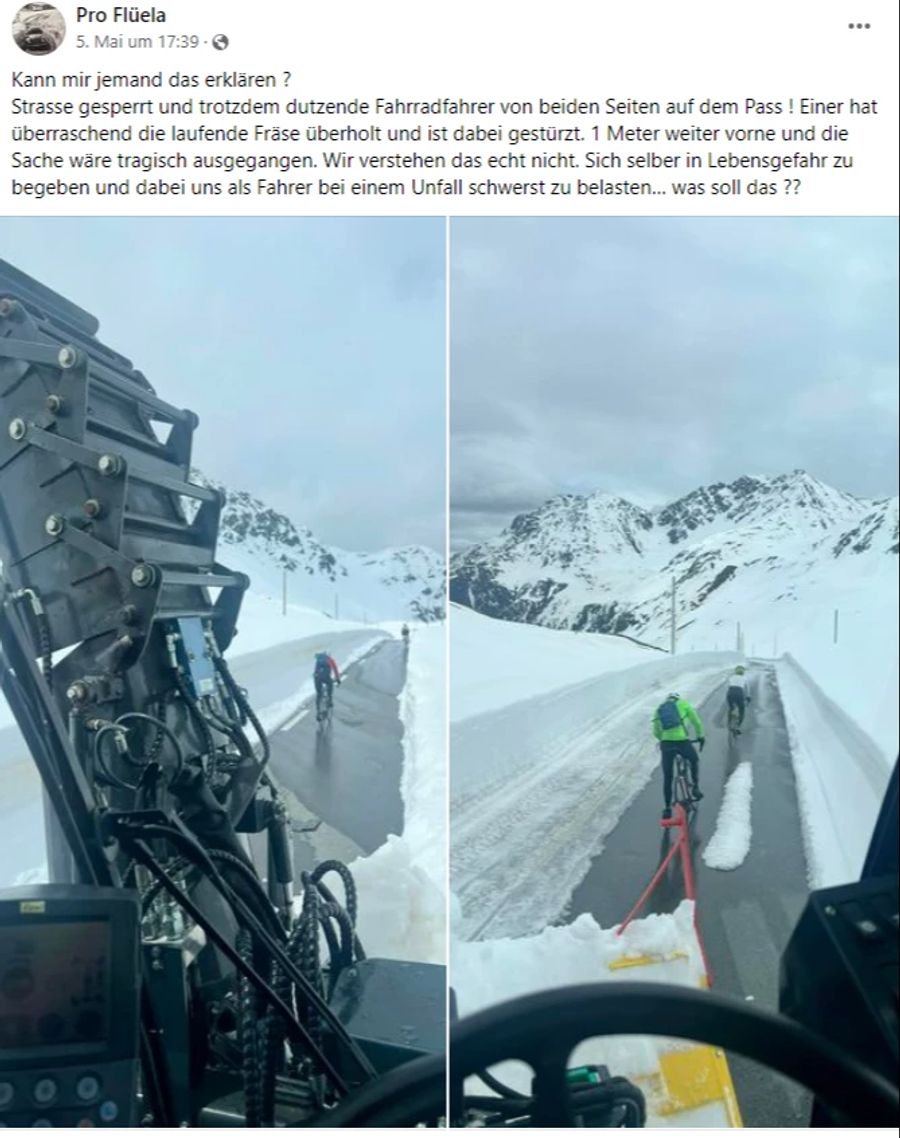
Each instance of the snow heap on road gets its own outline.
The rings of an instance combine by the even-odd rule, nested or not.
[[[811,889],[843,884],[859,879],[893,763],[847,711],[845,703],[830,697],[790,654],[777,662],[777,679],[790,742],[803,829],[808,876]],[[853,690],[858,676],[847,674],[844,690]],[[896,721],[896,691],[891,714]]]
[[[385,844],[368,857],[357,859],[350,867],[359,889],[359,935],[369,955],[438,963],[446,963],[446,848],[447,844],[446,769],[446,625],[442,623],[413,628],[409,650],[407,680],[401,696],[401,714],[404,725],[404,757],[401,786],[404,809],[403,835],[389,836]]]
[[[653,914],[631,922],[620,937],[615,929],[603,930],[590,914],[582,914],[570,924],[551,926],[533,936],[474,941],[451,938],[451,979],[461,1017],[483,1008],[533,992],[610,979],[634,979],[642,974],[628,969],[610,969],[610,964],[651,955],[663,959],[677,955],[689,965],[679,976],[680,981],[698,989],[705,983],[705,967],[695,931],[693,902],[683,901],[673,914]],[[662,979],[657,972],[653,980]]]
[[[714,834],[703,851],[703,861],[711,868],[722,870],[733,870],[743,863],[750,849],[752,833],[751,814],[753,779],[752,765],[748,762],[741,762],[727,780]]]

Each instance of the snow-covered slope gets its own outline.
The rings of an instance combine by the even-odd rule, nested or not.
[[[192,480],[225,492],[226,499],[221,518],[217,557],[230,568],[247,573],[251,579],[251,590],[256,594],[281,597],[285,570],[289,601],[323,610],[344,620],[367,621],[411,618],[427,622],[444,618],[444,558],[428,547],[411,546],[368,553],[350,552],[320,543],[308,528],[299,526],[245,491],[235,491],[193,471]]]
[[[604,635],[575,635],[569,632],[494,620],[457,605],[450,605],[452,648],[450,658],[451,720],[456,722],[532,698],[610,672],[617,672],[648,662],[666,658],[665,654],[633,643],[624,638]]]

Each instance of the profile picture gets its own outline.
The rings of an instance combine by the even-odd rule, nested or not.
[[[60,11],[49,3],[31,2],[23,5],[17,12],[13,20],[13,38],[20,49],[31,55],[44,55],[52,53],[61,45],[65,36],[65,20]]]

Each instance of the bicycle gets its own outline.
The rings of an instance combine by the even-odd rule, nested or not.
[[[316,714],[317,726],[319,730],[324,730],[331,725],[333,710],[333,691],[329,688],[322,688],[317,692],[316,699]]]
[[[728,710],[727,725],[731,742],[735,741],[737,736],[741,734],[741,719],[740,710],[737,705],[731,705]]]

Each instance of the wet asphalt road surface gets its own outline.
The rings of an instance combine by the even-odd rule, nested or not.
[[[389,833],[402,833],[403,809],[400,788],[403,726],[400,719],[398,697],[405,681],[406,661],[403,645],[397,640],[385,640],[342,676],[342,685],[334,687],[334,710],[330,727],[318,728],[313,704],[304,715],[270,736],[272,750],[271,767],[277,780],[304,808],[364,854],[371,853],[383,843]]]
[[[716,690],[698,709],[706,730],[707,743],[701,756],[700,781],[704,796],[696,813],[691,836],[700,930],[709,960],[714,990],[777,1011],[780,958],[804,904],[808,890],[797,797],[785,723],[773,671],[760,667],[751,679],[751,702],[742,735],[730,745],[725,720],[725,687]],[[663,804],[660,771],[625,813],[571,899],[567,919],[588,911],[606,928],[619,924],[640,896],[668,848],[669,832],[658,825]],[[730,1055],[729,1061],[745,1127],[808,1126],[808,1096],[802,1089],[756,1064]],[[725,783],[738,763],[752,762],[751,849],[742,865],[731,871],[712,870],[703,863],[701,853],[714,832]],[[671,912],[685,896],[677,857],[643,912]]]

